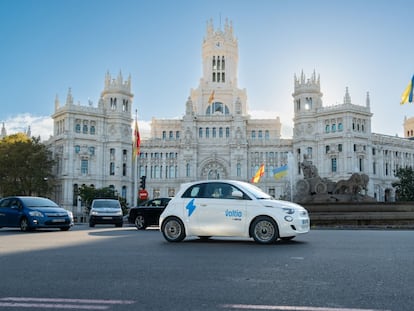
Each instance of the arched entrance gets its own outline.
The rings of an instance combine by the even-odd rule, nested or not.
[[[217,160],[211,160],[201,166],[201,174],[200,172],[201,179],[215,180],[220,179],[227,179],[228,175],[227,170],[224,165]]]

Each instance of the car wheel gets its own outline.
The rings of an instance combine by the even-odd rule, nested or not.
[[[92,222],[89,222],[89,227],[94,227],[96,225]]]
[[[29,223],[27,218],[23,217],[20,221],[20,228],[22,232],[26,232],[31,230],[30,229]]]
[[[142,215],[138,215],[135,219],[135,223],[136,227],[138,230],[142,230],[146,229],[147,226],[145,221],[145,217]]]
[[[162,223],[161,230],[165,239],[169,242],[178,242],[182,241],[185,237],[186,236],[185,232],[185,228],[181,220],[176,217],[172,217],[168,218]]]
[[[278,238],[279,234],[278,233],[278,228],[274,220],[269,217],[262,216],[255,219],[251,226],[250,233],[253,238],[257,243],[264,244],[269,244],[275,242]]]

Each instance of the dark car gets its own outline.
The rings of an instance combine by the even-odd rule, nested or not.
[[[69,230],[73,224],[73,216],[72,212],[65,210],[49,199],[41,197],[21,196],[15,196],[11,197],[7,197],[0,200],[0,227],[20,227],[21,231],[28,231],[40,228],[58,228],[63,231]]]
[[[171,198],[166,197],[164,198],[158,198],[149,200],[145,202],[141,205],[137,207],[134,207],[129,210],[128,221],[131,223],[135,224],[138,230],[145,230],[148,226],[159,225],[159,217],[164,210]]]

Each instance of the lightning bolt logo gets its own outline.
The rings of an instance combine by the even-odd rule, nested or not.
[[[194,200],[196,199],[192,199],[187,205],[186,208],[188,211],[188,217],[190,217],[194,211],[195,211],[196,207],[194,204]]]

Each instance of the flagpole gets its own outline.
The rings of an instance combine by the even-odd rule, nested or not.
[[[136,147],[136,138],[135,127],[137,120],[137,108],[135,111],[135,115],[134,134],[134,138],[133,155],[135,160],[134,167],[134,172],[133,176],[134,180],[134,185],[133,189],[134,193],[133,200],[133,206],[136,206],[138,201],[137,199],[138,193],[138,187],[137,180],[138,174],[137,170],[138,166],[138,156],[135,149]]]
[[[288,155],[288,165],[289,173],[290,191],[290,201],[293,201],[293,181],[294,165],[293,156],[291,152],[289,152]]]

